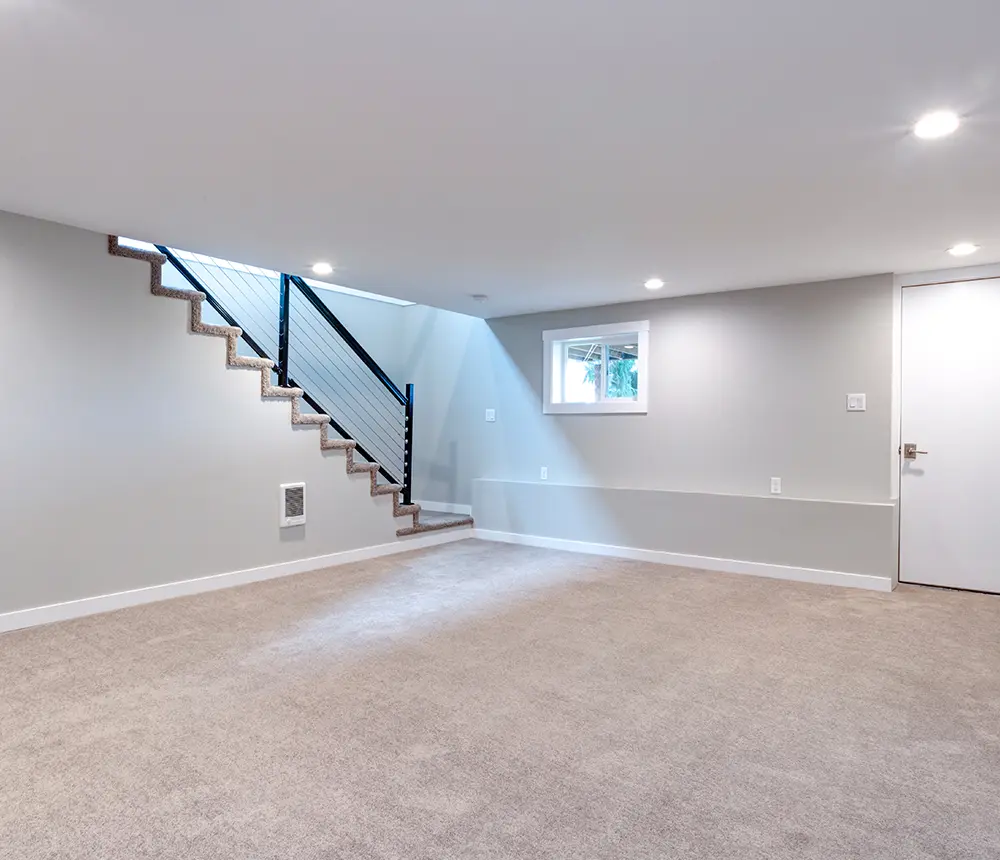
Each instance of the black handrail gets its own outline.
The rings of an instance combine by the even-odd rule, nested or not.
[[[288,274],[281,274],[280,281],[279,326],[278,353],[278,378],[280,386],[288,386],[289,348],[290,348],[289,329],[290,297],[290,283]]]
[[[413,435],[414,424],[413,419],[414,395],[414,385],[410,382],[406,387],[406,402],[404,437],[404,449],[403,504],[410,504],[412,495]]]
[[[406,405],[408,400],[372,357],[354,337],[324,302],[317,296],[315,292],[301,277],[293,275],[289,278],[320,314],[337,332],[380,382],[390,391],[400,404]]]

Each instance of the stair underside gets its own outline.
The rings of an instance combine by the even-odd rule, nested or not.
[[[116,236],[109,236],[109,254],[146,262],[151,266],[151,293],[157,296],[187,301],[191,307],[190,328],[192,332],[214,337],[224,337],[227,341],[227,366],[236,369],[246,369],[261,372],[261,398],[285,398],[291,401],[291,424],[319,427],[321,451],[344,451],[347,474],[365,474],[369,476],[371,497],[391,495],[393,502],[393,517],[412,517],[412,525],[397,529],[396,533],[398,537],[473,525],[472,517],[455,517],[437,512],[428,512],[428,521],[420,522],[420,505],[401,503],[402,486],[378,483],[379,463],[354,462],[354,450],[357,444],[354,440],[329,437],[330,416],[301,413],[302,390],[297,388],[283,388],[272,384],[271,375],[275,365],[268,359],[240,356],[238,352],[238,342],[242,335],[241,329],[231,326],[210,325],[202,322],[202,304],[207,296],[195,290],[169,288],[162,285],[162,267],[167,261],[163,255],[120,246]]]

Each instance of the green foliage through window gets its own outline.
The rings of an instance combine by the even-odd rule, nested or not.
[[[638,373],[635,357],[612,358],[609,362],[609,373],[607,393],[608,398],[635,398],[638,393]],[[600,384],[601,360],[589,361],[585,378],[588,383]]]

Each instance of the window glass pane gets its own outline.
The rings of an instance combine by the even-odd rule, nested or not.
[[[574,343],[567,343],[565,348],[563,402],[570,403],[594,403],[601,399],[600,394],[603,385],[602,348],[600,343]]]
[[[606,396],[610,399],[638,399],[638,350],[636,342],[626,344],[608,346],[608,363]]]

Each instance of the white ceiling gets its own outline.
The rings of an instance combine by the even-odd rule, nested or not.
[[[319,258],[335,261],[339,284],[486,316],[654,297],[641,284],[653,274],[669,282],[658,296],[1000,260],[1000,4],[993,0],[583,0],[174,0],[157,3],[114,0],[0,0],[0,208],[299,273]],[[967,118],[955,137],[929,144],[908,136],[908,127],[923,111],[948,106]],[[978,256],[954,261],[943,249],[965,238],[983,245]]]

